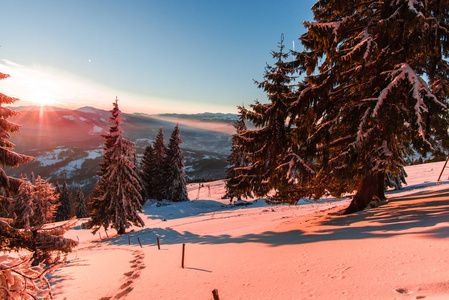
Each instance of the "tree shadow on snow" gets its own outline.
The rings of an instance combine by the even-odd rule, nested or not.
[[[143,246],[157,246],[157,236],[160,237],[161,245],[171,245],[184,243],[203,244],[227,244],[260,243],[272,246],[305,244],[323,241],[342,240],[351,240],[375,238],[386,238],[394,236],[415,234],[429,238],[449,238],[449,188],[439,191],[421,191],[410,195],[392,198],[389,203],[374,209],[367,210],[351,215],[325,215],[312,224],[313,231],[294,230],[283,232],[268,231],[258,234],[248,234],[236,237],[228,235],[199,235],[186,231],[182,232],[169,228],[145,228],[139,231],[101,241],[101,243],[107,243],[117,245],[128,245],[128,234],[132,244],[137,244],[138,236]]]

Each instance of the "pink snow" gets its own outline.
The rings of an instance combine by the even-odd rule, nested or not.
[[[217,289],[220,299],[419,299],[449,298],[449,192],[448,169],[444,175],[444,182],[435,184],[444,162],[428,164],[406,167],[408,185],[401,191],[388,191],[389,202],[383,206],[348,216],[342,216],[337,213],[349,204],[349,200],[324,199],[319,202],[302,201],[296,206],[270,206],[259,200],[248,206],[228,206],[229,200],[220,198],[224,193],[223,181],[188,185],[190,201],[157,207],[147,202],[141,215],[147,226],[121,236],[114,236],[114,230],[108,231],[108,238],[102,230],[94,236],[89,231],[78,226],[67,233],[67,237],[80,240],[80,245],[67,258],[67,265],[52,273],[54,280],[53,291],[56,299],[140,299],[213,299],[212,290]],[[181,267],[182,243],[186,243],[185,268]],[[161,251],[157,248],[156,237],[160,237]]]

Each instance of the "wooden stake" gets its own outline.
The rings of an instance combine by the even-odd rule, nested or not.
[[[218,290],[216,289],[215,288],[212,292],[213,296],[213,299],[215,300],[219,300]]]
[[[137,239],[141,248],[142,248],[142,245],[140,240],[138,236]]]
[[[107,231],[105,231],[107,237],[109,240],[109,237]]]
[[[160,250],[160,241],[159,236],[157,236],[157,240],[158,250]]]
[[[182,253],[182,268],[184,268],[185,253],[185,244],[183,244]]]
[[[101,241],[101,233],[99,231],[99,235]]]
[[[438,178],[437,182],[440,181],[441,178],[448,162],[449,160],[449,156],[448,156],[441,172]]]
[[[130,236],[128,234],[128,243],[130,246]]]

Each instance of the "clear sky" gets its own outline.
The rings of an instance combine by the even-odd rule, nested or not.
[[[252,81],[263,79],[265,63],[272,62],[270,51],[275,49],[283,32],[287,49],[298,48],[300,35],[305,31],[302,21],[312,20],[311,8],[316,0],[273,1],[263,0],[195,0],[184,1],[120,0],[38,0],[2,1],[2,25],[0,29],[0,72],[11,74],[11,78],[0,81],[0,92],[22,99],[16,105],[45,104],[73,108],[89,105],[109,110],[116,95],[120,100],[119,105],[124,112],[142,112],[151,114],[165,112],[189,113],[204,112],[237,112],[236,105],[253,103],[257,99],[263,102],[267,97]]]

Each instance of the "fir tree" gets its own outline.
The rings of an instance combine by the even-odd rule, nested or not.
[[[164,171],[166,186],[164,193],[164,198],[174,202],[184,201],[188,201],[186,176],[184,169],[184,158],[182,150],[179,146],[182,144],[182,140],[180,138],[180,132],[178,124],[177,124],[172,132],[171,136],[166,153],[164,165]]]
[[[449,52],[449,3],[445,1],[404,0],[374,1],[338,1],[318,0],[313,7],[315,22],[304,22],[307,31],[300,39],[306,50],[297,54],[296,65],[299,72],[308,72],[305,78],[298,87],[298,97],[290,109],[294,135],[299,136],[295,143],[311,160],[309,166],[315,173],[312,180],[304,180],[307,175],[296,173],[296,181],[307,182],[306,193],[317,198],[328,192],[336,196],[349,192],[357,191],[346,213],[364,209],[370,202],[384,199],[384,184],[386,172],[399,175],[404,164],[403,158],[415,151],[423,154],[449,148],[447,104],[449,93],[449,67],[446,59]]]
[[[1,132],[0,137],[0,189],[2,189],[5,195],[10,196],[10,179],[6,174],[2,167],[16,167],[21,164],[31,161],[34,158],[13,152],[14,144],[9,141],[11,134],[18,131],[20,127],[19,125],[7,121],[8,118],[17,115],[17,113],[11,109],[4,107],[4,105],[10,105],[14,103],[19,99],[10,97],[0,93],[0,128]],[[6,205],[7,207],[6,199],[0,199],[0,215],[6,213]],[[10,76],[0,72],[0,80],[6,79]]]
[[[59,204],[58,209],[56,213],[55,220],[57,222],[61,221],[68,220],[71,218],[71,210],[72,212],[71,202],[72,202],[69,190],[68,189],[66,181],[65,182],[64,180],[62,189],[59,194],[58,200]]]
[[[45,224],[53,222],[54,220],[55,213],[58,207],[58,202],[57,197],[54,186],[47,182],[39,176],[37,176],[33,188],[32,194],[34,198],[34,205],[33,210],[34,212],[31,223],[31,226],[40,227]]]
[[[226,193],[225,198],[230,198],[231,202],[235,196],[239,201],[243,195],[250,195],[251,187],[248,179],[245,175],[245,169],[248,165],[248,161],[245,153],[242,149],[241,136],[248,130],[246,116],[241,112],[240,112],[238,121],[234,122],[233,126],[237,132],[232,136],[231,153],[228,159],[229,167],[226,172]]]
[[[32,220],[34,212],[35,202],[36,202],[34,193],[33,192],[34,188],[32,184],[28,181],[24,181],[20,187],[16,196],[15,196],[10,209],[13,216],[13,221],[12,225],[17,228],[30,229],[34,225]]]
[[[148,199],[156,199],[156,195],[155,191],[157,190],[157,184],[156,179],[160,170],[155,168],[156,164],[156,156],[152,145],[148,145],[145,150],[141,163],[141,177],[143,188],[143,197],[146,197]]]
[[[88,216],[86,202],[81,186],[82,185],[80,185],[76,194],[76,204],[77,202],[76,209],[76,217],[79,218],[85,218]]]
[[[285,154],[291,149],[292,141],[291,130],[287,125],[289,114],[289,109],[296,98],[293,87],[295,70],[290,63],[285,61],[291,54],[284,52],[283,35],[277,51],[272,51],[272,56],[275,61],[274,66],[267,65],[265,70],[264,81],[255,83],[266,92],[269,102],[265,104],[257,102],[248,109],[240,107],[241,114],[257,128],[253,130],[245,130],[233,141],[238,144],[238,151],[246,154],[247,166],[235,168],[239,173],[238,177],[241,185],[249,186],[256,196],[265,196],[270,190],[275,189],[279,192],[287,186],[286,174],[288,170],[284,165]]]
[[[123,131],[121,127],[123,118],[118,106],[118,99],[115,100],[111,112],[112,115],[109,120],[112,124],[110,128],[109,134],[103,135],[105,142],[103,161],[101,168],[98,174],[99,178],[92,202],[92,208],[91,219],[88,223],[88,228],[92,228],[94,233],[102,227],[107,231],[111,225],[119,234],[124,234],[126,229],[132,224],[138,226],[143,226],[144,224],[138,213],[142,208],[141,203],[142,199],[140,193],[141,189],[140,182],[133,163],[134,144],[122,137]]]
[[[151,167],[152,169],[149,173],[154,174],[152,187],[154,196],[159,201],[164,199],[165,193],[167,187],[167,183],[164,170],[165,164],[165,158],[167,150],[165,145],[165,141],[163,135],[162,126],[159,131],[153,144],[154,158],[154,162]]]

